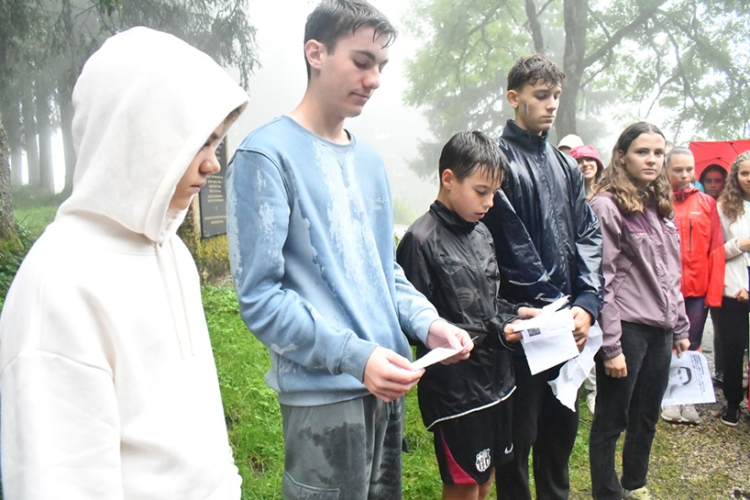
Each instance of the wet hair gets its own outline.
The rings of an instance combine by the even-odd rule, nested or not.
[[[550,60],[541,54],[534,54],[530,56],[519,58],[510,70],[507,77],[507,90],[513,90],[520,91],[525,84],[535,85],[539,80],[551,86],[556,85],[563,86],[565,75],[563,71],[555,64]]]
[[[689,148],[680,146],[674,146],[670,151],[666,158],[665,162],[665,166],[670,167],[673,156],[678,155],[687,155],[693,157],[693,152]]]
[[[304,40],[305,45],[309,40],[315,40],[325,45],[326,49],[329,54],[334,52],[338,41],[344,36],[352,35],[359,29],[363,27],[369,27],[374,29],[373,41],[379,37],[384,36],[385,40],[383,47],[388,47],[394,42],[397,36],[397,31],[390,22],[385,15],[365,0],[323,0],[308,17],[306,22]],[[311,73],[311,68],[305,54],[305,60],[308,78],[309,80]]]
[[[450,169],[458,181],[462,181],[477,172],[490,178],[493,183],[499,186],[509,168],[507,160],[497,144],[480,131],[456,133],[443,147],[439,161],[439,174],[441,178],[444,171]]]
[[[627,127],[621,134],[613,148],[609,165],[605,169],[601,179],[594,187],[594,194],[605,192],[609,193],[620,211],[624,214],[642,212],[647,206],[654,206],[659,214],[665,218],[670,218],[673,213],[673,198],[672,189],[666,173],[666,168],[663,164],[658,177],[645,188],[639,187],[632,175],[627,171],[624,161],[619,160],[620,153],[626,154],[634,140],[642,134],[655,133],[664,138],[664,134],[655,125],[645,122],[638,122]]]
[[[745,162],[750,160],[750,150],[739,155],[732,164],[723,190],[719,198],[718,202],[722,211],[730,221],[735,221],[740,215],[744,214],[744,192],[739,185],[738,174],[740,165]]]
[[[703,184],[708,173],[717,172],[721,174],[724,180],[726,180],[728,173],[726,169],[721,166],[717,164],[711,164],[704,169],[700,176],[699,181],[702,185]]]

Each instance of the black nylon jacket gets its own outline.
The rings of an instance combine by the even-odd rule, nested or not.
[[[424,424],[428,428],[439,421],[460,416],[474,410],[492,406],[508,397],[516,387],[509,350],[502,331],[507,322],[513,320],[517,308],[499,297],[500,276],[491,235],[483,223],[467,223],[436,200],[427,213],[412,224],[398,246],[397,261],[402,266],[409,281],[433,303],[441,317],[467,330],[475,339],[475,347],[468,360],[449,365],[436,364],[427,368],[418,385],[418,398]],[[417,344],[417,352],[420,357],[428,351],[424,345]]]
[[[501,295],[513,303],[528,303],[538,307],[563,295],[570,295],[572,305],[581,307],[596,319],[603,301],[602,240],[598,220],[587,201],[583,178],[575,161],[549,144],[546,135],[533,135],[517,126],[513,120],[509,120],[498,143],[510,163],[510,174],[504,179],[502,188],[495,195],[494,204],[483,220],[493,236],[502,279]]]

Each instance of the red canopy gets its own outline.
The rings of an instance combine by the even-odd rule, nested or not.
[[[722,141],[695,141],[690,143],[689,148],[693,153],[695,161],[695,172],[696,178],[699,178],[703,170],[708,166],[712,164],[717,164],[723,167],[728,171],[736,158],[740,153],[750,150],[750,138],[744,140]]]

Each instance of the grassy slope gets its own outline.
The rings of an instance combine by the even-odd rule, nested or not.
[[[234,292],[228,288],[206,287],[204,291],[205,308],[212,338],[231,441],[235,451],[235,459],[244,479],[243,499],[277,499],[279,495],[283,458],[281,419],[275,395],[262,379],[270,363],[266,350],[246,329],[239,315]],[[745,416],[737,428],[731,429],[720,424],[713,413],[702,410],[705,424],[697,427],[677,426],[659,423],[651,459],[650,486],[659,498],[673,500],[699,500],[732,498],[734,490],[750,491],[750,423]],[[404,455],[404,500],[440,498],[440,485],[430,434],[423,429],[416,401],[416,394],[413,390],[407,398],[406,436],[411,451]],[[588,438],[591,416],[582,404],[581,424],[570,464],[573,500],[591,498],[588,460]],[[35,206],[40,200],[27,196],[15,202],[15,215],[36,237],[53,220],[59,200],[54,200],[42,207]],[[709,409],[714,412],[720,407],[715,405]]]
[[[265,349],[246,329],[239,316],[233,290],[225,288],[205,288],[204,293],[205,307],[211,333],[235,458],[244,478],[243,499],[274,499],[279,497],[283,458],[281,420],[275,395],[265,384],[263,376],[270,363]],[[663,500],[698,500],[731,498],[734,489],[750,490],[750,477],[747,473],[750,462],[750,440],[746,439],[749,426],[746,418],[736,429],[726,428],[708,414],[705,425],[690,427],[659,423],[651,462],[650,487]],[[405,433],[411,451],[404,455],[404,500],[440,499],[440,483],[430,435],[422,424],[416,401],[416,394],[413,390],[407,398],[407,412]],[[573,500],[590,499],[590,484],[588,460],[588,436],[592,417],[582,403],[581,408],[581,423],[570,465]]]

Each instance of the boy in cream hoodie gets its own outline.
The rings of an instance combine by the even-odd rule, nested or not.
[[[241,483],[228,442],[215,365],[202,308],[198,276],[190,254],[175,233],[192,199],[210,175],[220,169],[214,150],[247,102],[247,95],[210,57],[172,36],[140,27],[111,37],[86,63],[75,87],[73,130],[77,159],[73,193],[60,208],[55,220],[31,249],[10,290],[0,318],[0,380],[2,395],[2,476],[5,499],[14,499],[239,499]]]

